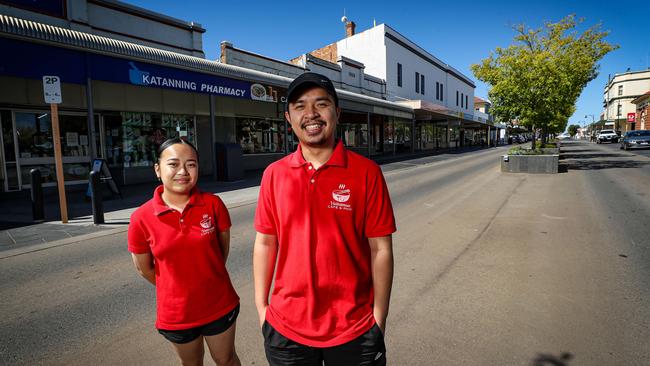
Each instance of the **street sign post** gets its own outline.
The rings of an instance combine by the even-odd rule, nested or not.
[[[60,79],[58,76],[43,76],[43,86],[45,102],[51,105],[51,116],[55,162],[58,189],[60,204],[61,219],[63,224],[68,222],[67,203],[65,191],[65,185],[63,169],[60,132],[58,114],[58,104],[62,102]]]

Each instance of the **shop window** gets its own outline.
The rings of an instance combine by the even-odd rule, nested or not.
[[[51,115],[46,112],[14,112],[18,150],[18,159],[21,171],[15,171],[20,177],[23,187],[30,184],[30,170],[34,168],[40,170],[43,184],[52,185],[56,183],[56,172],[54,162],[54,143],[51,119]],[[86,115],[68,114],[64,112],[59,114],[60,143],[63,160],[63,173],[65,182],[81,182],[87,180],[90,166],[90,144],[87,125],[87,119]]]
[[[236,120],[236,137],[242,148],[242,153],[247,154],[272,153],[283,153],[285,148],[284,142],[285,138],[284,133],[284,121],[280,120],[274,120],[263,118],[238,118]]]
[[[401,121],[396,121],[394,129],[395,131],[395,148],[396,152],[406,152],[411,150],[411,122]]]
[[[52,125],[51,124],[51,117],[49,113],[33,113],[15,112],[15,118],[19,149],[19,159],[54,157]],[[82,157],[89,156],[89,141],[88,137],[86,116],[80,115],[70,115],[60,114],[59,119],[61,146],[62,155],[65,157]]]
[[[416,125],[415,136],[416,142],[416,146],[418,150],[426,150],[434,148],[434,128],[433,123],[421,122]]]
[[[367,123],[339,123],[337,126],[337,138],[341,140],[346,147],[357,148],[363,147],[367,147],[367,135],[368,137]]]
[[[125,112],[121,114],[122,120],[122,135],[115,136],[114,123],[110,130],[111,137],[118,141],[122,140],[122,149],[120,153],[117,143],[112,143],[114,155],[110,157],[117,163],[121,158],[124,168],[153,166],[157,159],[157,150],[166,139],[178,137],[185,139],[196,146],[194,120],[193,116],[150,113],[139,113]]]
[[[383,128],[384,135],[383,136],[383,145],[386,152],[389,152],[393,150],[394,138],[394,123],[392,118],[384,117]]]

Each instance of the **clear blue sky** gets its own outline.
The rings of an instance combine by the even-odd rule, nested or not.
[[[340,19],[345,9],[346,16],[357,24],[357,33],[373,26],[373,21],[387,24],[440,59],[456,68],[476,82],[475,96],[487,97],[487,86],[476,79],[470,69],[470,65],[478,62],[497,47],[510,45],[514,35],[512,25],[522,23],[539,28],[547,21],[555,22],[572,13],[586,19],[580,29],[602,22],[602,29],[610,31],[609,42],[621,47],[608,55],[600,62],[600,75],[586,87],[577,103],[577,110],[568,123],[591,122],[591,117],[585,119],[585,115],[594,115],[597,121],[602,110],[603,92],[609,74],[624,72],[627,68],[639,70],[650,68],[650,1],[561,1],[557,0],[541,1],[408,1],[289,1],[279,0],[259,2],[251,1],[203,1],[130,0],[126,2],[184,20],[198,22],[207,30],[203,39],[204,50],[209,59],[219,58],[219,43],[226,39],[239,48],[282,60],[287,60],[343,38],[344,29]]]

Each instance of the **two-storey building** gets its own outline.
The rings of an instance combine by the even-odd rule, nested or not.
[[[490,122],[474,116],[474,82],[455,68],[436,57],[386,24],[380,24],[356,34],[355,23],[345,19],[346,37],[309,53],[332,62],[343,57],[363,63],[366,73],[386,81],[386,99],[414,108],[416,118],[413,126],[405,126],[413,136],[415,150],[422,150],[460,146],[473,139],[473,135],[483,133],[487,136],[496,136],[494,129]],[[385,137],[389,131],[377,124],[371,127],[373,139],[378,148],[390,149],[391,139]]]
[[[630,130],[639,129],[635,124],[637,108],[633,101],[641,96],[650,89],[650,70],[632,71],[629,70],[623,73],[617,74],[610,78],[604,90],[603,112],[600,118],[605,121],[605,128],[613,128],[623,133]]]

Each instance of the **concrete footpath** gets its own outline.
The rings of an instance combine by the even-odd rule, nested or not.
[[[0,203],[0,259],[30,252],[68,244],[126,231],[133,211],[150,198],[157,182],[143,184],[121,187],[122,197],[111,197],[104,187],[104,199],[105,224],[94,226],[90,201],[85,195],[85,185],[79,186],[74,190],[67,192],[67,198],[69,222],[64,225],[60,219],[58,196],[54,188],[45,192],[45,222],[33,223],[29,191],[19,192],[13,195],[2,196]],[[218,194],[229,209],[253,203],[257,200],[262,171],[248,172],[243,180],[231,182],[215,182],[205,178],[200,179],[199,186],[202,190]],[[404,160],[399,160],[392,156],[383,157],[376,159],[384,172],[445,160],[485,149],[480,147],[467,147],[435,153],[414,155]]]

